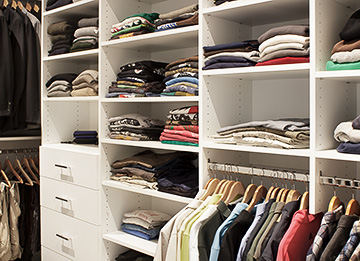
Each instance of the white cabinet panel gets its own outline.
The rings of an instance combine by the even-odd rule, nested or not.
[[[67,216],[43,207],[41,209],[41,237],[42,245],[60,254],[73,260],[77,260],[81,261],[88,260],[98,260],[99,250],[99,236],[100,234],[99,227]]]
[[[95,225],[100,225],[100,214],[95,210],[99,208],[99,191],[89,189],[61,182],[51,179],[43,177],[41,180],[41,193],[46,196],[42,197],[41,201],[41,205],[66,215],[79,219],[86,221]]]
[[[60,255],[55,252],[48,249],[49,248],[42,247],[42,261],[67,261],[72,260],[67,258],[66,258]]]

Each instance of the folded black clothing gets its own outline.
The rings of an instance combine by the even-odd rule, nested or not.
[[[360,38],[360,9],[356,11],[356,12],[352,14],[342,30],[339,34],[339,35],[342,40],[349,41],[359,38]]]
[[[139,69],[135,69],[133,70],[125,71],[117,74],[117,77],[120,78],[129,77],[133,77],[141,79],[145,81],[146,82],[152,82],[161,81],[165,78],[164,77],[153,73],[147,70]]]
[[[70,48],[64,47],[63,48],[59,48],[52,51],[48,53],[48,56],[58,55],[68,53],[70,52]]]
[[[51,77],[46,83],[46,87],[48,87],[55,81],[60,80],[64,80],[71,83],[78,75],[79,74],[69,73],[60,73],[62,74],[57,74]]]
[[[89,138],[91,139],[85,138],[75,138],[73,141],[73,143],[80,144],[96,144],[94,145],[98,144],[98,138]]]
[[[75,39],[74,38],[73,34],[58,34],[56,35],[50,35],[50,39],[53,44],[55,44],[59,41],[64,40],[71,42]]]
[[[360,143],[358,143],[344,142],[340,144],[336,149],[338,152],[342,153],[359,154],[360,154]]]
[[[153,259],[153,257],[145,255],[145,254],[138,252],[134,250],[130,250],[126,252],[119,255],[116,259],[116,261],[152,261]]]
[[[238,62],[220,63],[216,63],[203,67],[203,70],[216,69],[232,68],[247,67],[251,66],[255,66],[257,64],[254,62],[248,61],[246,62]]]
[[[59,46],[63,44],[68,44],[72,45],[72,39],[70,38],[66,39],[57,40],[57,41],[53,43],[52,47]]]
[[[192,77],[198,79],[198,73],[183,72],[181,73],[177,73],[173,75],[167,76],[169,77],[164,78],[163,82],[165,83],[170,80],[181,77]]]
[[[84,131],[80,131],[76,130],[78,131],[74,131],[73,135],[74,137],[87,136],[89,135],[96,136],[98,135],[97,131],[88,131],[90,130]]]
[[[45,9],[47,10],[45,11],[49,11],[56,8],[70,4],[74,1],[70,0],[58,0],[53,3],[54,4],[49,5],[49,0],[47,4],[47,5]]]
[[[64,21],[56,22],[49,25],[47,29],[47,33],[50,35],[54,35],[63,34],[67,35],[68,34],[73,34],[75,30],[76,26],[74,22],[73,21],[65,20]]]
[[[145,60],[141,61],[138,61],[126,64],[121,66],[120,68],[120,72],[129,70],[140,69],[147,69],[151,71],[156,74],[163,75],[165,72],[165,68],[168,64],[169,63],[160,62],[149,60]]]
[[[94,49],[98,47],[98,44],[97,43],[95,44],[88,42],[78,42],[74,44],[73,44],[70,50],[72,52],[85,50]]]
[[[163,131],[163,128],[135,128],[124,126],[119,126],[109,125],[109,130],[112,131],[127,131],[138,134],[145,134],[150,135],[152,134],[157,135]]]
[[[207,66],[215,63],[228,62],[246,62],[250,61],[243,57],[224,56],[219,56],[211,59],[205,62],[205,66]]]
[[[52,49],[48,51],[48,53],[52,53],[54,51],[58,49],[66,48],[66,49],[70,50],[71,46],[71,44],[60,44],[62,45],[57,45],[52,47]]]
[[[163,187],[159,185],[158,186],[158,191],[163,192],[184,197],[194,198],[196,195],[198,191],[198,189],[196,189],[188,191],[182,189],[178,187]]]
[[[52,5],[57,1],[59,0],[48,0],[46,4],[46,6],[48,6]]]

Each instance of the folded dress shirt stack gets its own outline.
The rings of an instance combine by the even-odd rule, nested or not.
[[[136,97],[155,96],[159,96],[165,87],[163,82],[165,74],[165,68],[168,63],[158,62],[149,60],[147,61],[139,61],[126,64],[120,67],[120,71],[117,76],[117,81],[112,82],[112,85],[108,89],[108,93],[106,96],[107,98],[116,97]]]
[[[72,43],[74,31],[75,31],[76,27],[71,21],[61,21],[52,24],[48,26],[47,31],[47,32],[50,36],[51,41],[53,45],[52,44],[52,49],[48,51],[48,55],[50,56],[60,54],[69,53]]]
[[[199,141],[198,126],[198,105],[194,106],[189,106],[173,109],[169,111],[167,118],[166,125],[164,130],[161,134],[160,139],[162,143],[182,145],[198,146]]]
[[[257,40],[246,40],[246,41],[215,45],[213,46],[207,46],[203,47],[205,59],[204,58],[205,65],[203,68],[204,70],[211,69],[227,68],[242,67],[254,66],[259,59],[259,52],[258,50],[259,44]]]
[[[90,69],[82,72],[74,79],[72,83],[72,87],[71,96],[97,96],[98,94],[98,72],[95,70],[90,70]]]
[[[337,147],[337,151],[340,152],[345,153],[360,154],[360,116],[359,116],[352,121],[342,122],[338,125],[334,131],[334,137],[336,141],[341,142],[341,144]]]
[[[244,145],[291,149],[300,148],[309,148],[310,132],[309,119],[305,118],[291,118],[289,119],[284,119],[260,121],[255,121],[237,124],[238,125],[224,127],[217,131],[218,135],[211,136],[216,143]]]
[[[112,33],[110,40],[130,37],[143,34],[154,32],[156,28],[153,21],[159,17],[159,13],[140,13],[129,16],[125,18],[119,23],[112,25],[111,33]]]
[[[48,0],[46,3],[46,11],[49,11],[56,8],[70,4],[74,1],[70,0]]]
[[[67,97],[72,95],[70,95],[72,88],[72,84],[73,80],[77,77],[77,74],[67,73],[63,73],[65,74],[59,74],[55,75],[50,79],[46,82],[47,93],[48,91],[47,96],[50,97]]]
[[[328,61],[326,65],[326,70],[349,70],[360,69],[360,10],[357,10],[349,19],[342,30],[339,35],[342,40],[334,45],[331,55],[331,61]]]
[[[142,238],[148,240],[155,238],[158,236],[161,229],[171,217],[168,215],[161,212],[156,211],[152,210],[135,210],[124,214],[122,221],[121,229],[125,232]]]
[[[114,161],[111,165],[111,179],[133,187],[152,189],[183,196],[190,197],[194,196],[198,189],[198,170],[192,163],[193,160],[197,159],[197,154],[186,152],[177,152],[160,154],[149,150],[146,150],[130,157],[120,160]]]
[[[169,13],[160,14],[158,19],[155,20],[156,31],[160,31],[187,26],[194,25],[198,24],[198,4],[194,4],[189,6],[169,12]]]
[[[132,114],[127,114],[120,116],[112,117],[108,120],[109,124],[109,131],[110,129],[109,137],[112,139],[130,140],[135,141],[140,141],[159,140],[159,137],[164,127],[164,122],[157,119],[153,119],[149,117],[134,113]]]
[[[75,38],[73,42],[71,47],[70,52],[74,52],[92,49],[94,49],[98,47],[98,17],[93,17],[95,18],[84,18],[78,21],[78,26],[79,28],[74,32],[74,36]]]
[[[259,48],[260,54],[260,58],[256,66],[269,65],[285,64],[300,63],[309,63],[309,56],[310,52],[309,47],[309,25],[288,25],[284,26],[273,28],[267,31],[258,38],[260,44]]]
[[[166,68],[164,83],[165,83],[166,87],[161,94],[161,96],[198,96],[198,56],[192,56],[194,57],[185,58],[177,60],[167,65]]]

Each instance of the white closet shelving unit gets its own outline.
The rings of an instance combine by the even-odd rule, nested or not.
[[[212,0],[199,0],[199,25],[181,28],[109,41],[111,26],[129,15],[146,12],[165,13],[196,2],[192,0],[181,1],[171,0],[110,0],[88,1],[84,0],[43,14],[42,122],[43,130],[42,145],[42,171],[42,183],[42,190],[43,228],[48,228],[54,219],[57,225],[48,230],[43,229],[43,256],[51,258],[46,260],[113,260],[120,253],[129,248],[154,256],[157,240],[148,241],[124,233],[120,230],[121,220],[124,213],[137,209],[153,209],[173,215],[190,201],[190,199],[161,192],[131,188],[110,179],[110,163],[147,149],[162,153],[181,151],[195,152],[199,155],[199,183],[201,188],[212,174],[207,171],[207,161],[294,171],[299,170],[310,175],[309,185],[296,181],[296,188],[300,191],[310,190],[310,213],[325,211],[333,192],[333,187],[321,184],[319,175],[354,179],[358,177],[360,156],[337,153],[335,149],[338,145],[333,136],[333,132],[338,123],[355,118],[360,112],[360,71],[324,71],[333,45],[340,40],[338,34],[351,14],[360,8],[360,4],[355,0],[237,0],[215,7]],[[202,46],[254,39],[272,27],[293,24],[310,24],[311,63],[228,69],[199,70],[199,97],[123,98],[105,98],[108,86],[114,81],[121,65],[140,60],[151,60],[169,62],[199,53],[200,68],[203,64]],[[200,147],[167,145],[160,142],[140,142],[108,139],[108,118],[128,113],[138,113],[156,118],[165,119],[169,109],[188,105],[199,105]],[[240,122],[281,118],[286,117],[310,117],[311,129],[311,143],[309,149],[292,150],[217,144],[211,138],[219,128]],[[91,17],[99,14],[100,24],[99,50],[94,50],[46,57],[51,44],[45,30],[53,22],[69,18]],[[99,97],[83,98],[47,98],[44,85],[52,75],[64,72],[80,72],[88,68],[99,69]],[[99,147],[61,144],[63,140],[70,140],[74,129],[96,129],[99,133]],[[73,206],[55,200],[56,205],[43,199],[48,196],[52,199],[56,192],[55,187],[69,187],[79,194],[79,200],[72,199]],[[348,189],[335,189],[345,203],[350,199],[352,192]],[[95,245],[77,246],[78,240],[85,238]],[[246,185],[250,182],[250,175],[238,176]],[[82,202],[85,207],[78,211],[75,202]],[[82,198],[87,193],[93,193],[93,200]],[[55,237],[58,233],[71,239],[66,240]],[[85,215],[84,208],[92,209],[92,214]],[[264,185],[271,185],[271,180],[264,179]],[[55,231],[58,227],[64,230]],[[55,164],[65,166],[59,168]]]

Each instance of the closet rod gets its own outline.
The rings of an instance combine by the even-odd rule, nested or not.
[[[40,150],[37,148],[21,148],[19,149],[0,149],[0,154],[7,154],[22,153],[26,153],[37,152]]]
[[[252,176],[265,177],[285,180],[296,181],[309,182],[309,174],[300,173],[293,171],[274,169],[270,169],[251,167],[247,167],[241,166],[234,164],[228,164],[211,162],[208,160],[207,166],[209,170],[214,171],[218,171],[237,174],[252,175]]]
[[[353,189],[360,189],[360,180],[351,179],[334,177],[330,177],[322,176],[322,172],[320,170],[320,180],[321,180],[323,185],[328,185],[333,186],[346,188]]]

